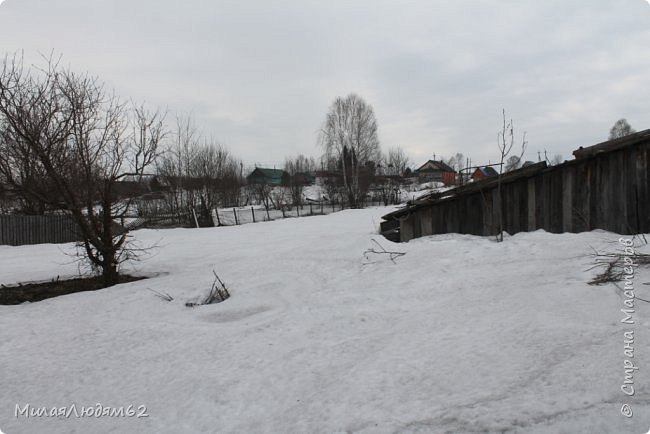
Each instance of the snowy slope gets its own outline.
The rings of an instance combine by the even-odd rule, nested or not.
[[[449,432],[645,433],[650,426],[650,394],[648,389],[650,305],[637,301],[634,326],[621,324],[622,297],[612,286],[588,287],[591,247],[616,248],[617,235],[600,231],[581,234],[522,233],[497,243],[487,238],[463,235],[440,235],[395,245],[376,235],[376,225],[389,208],[348,210],[329,215],[222,228],[151,230],[134,232],[140,242],[158,245],[152,258],[135,266],[136,272],[156,277],[94,292],[72,294],[32,304],[0,307],[0,429],[7,433],[168,433]],[[59,245],[0,247],[0,283],[45,279],[77,273]],[[61,407],[74,404],[78,407],[99,404],[112,407],[145,405],[148,417],[34,418],[14,417],[16,406]],[[631,327],[635,330],[636,396],[626,397],[619,388],[623,380],[623,332]],[[231,289],[232,298],[221,304],[191,308],[183,306],[209,289],[214,268]],[[372,246],[373,237],[389,250],[408,252],[394,263],[378,255],[364,260],[363,251]],[[648,297],[650,276],[640,269],[636,277],[638,295]],[[158,299],[148,288],[169,293],[176,299],[170,303]],[[619,414],[622,403],[630,403],[635,415],[628,419]]]

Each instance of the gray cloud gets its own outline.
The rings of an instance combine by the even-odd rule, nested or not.
[[[436,155],[464,152],[476,162],[496,159],[496,137],[502,107],[514,118],[518,131],[527,130],[531,159],[539,149],[568,156],[574,148],[604,140],[613,122],[625,116],[635,129],[646,129],[650,118],[648,79],[650,60],[645,54],[650,43],[650,8],[646,1],[468,1],[329,1],[170,1],[6,0],[0,9],[0,53],[25,49],[25,56],[33,62],[38,51],[63,53],[66,65],[97,74],[123,96],[170,108],[171,112],[192,112],[204,132],[223,143],[248,162],[281,163],[285,155],[301,152],[317,156],[316,134],[334,97],[356,91],[374,106],[379,122],[383,146],[401,145],[416,163]]]

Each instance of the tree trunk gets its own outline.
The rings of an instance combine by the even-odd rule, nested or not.
[[[116,262],[110,258],[105,258],[105,260],[102,264],[102,279],[104,286],[108,287],[119,283],[119,275]]]

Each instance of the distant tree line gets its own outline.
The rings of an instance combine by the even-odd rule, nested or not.
[[[191,117],[178,116],[168,144],[156,163],[156,173],[164,188],[164,199],[159,212],[170,213],[180,220],[191,220],[190,211],[197,212],[203,226],[212,225],[211,211],[215,208],[229,206],[239,206],[240,198],[240,189],[243,184],[242,163],[225,147],[201,136]]]

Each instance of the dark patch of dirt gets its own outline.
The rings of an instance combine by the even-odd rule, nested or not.
[[[35,302],[50,298],[73,293],[85,291],[92,291],[105,288],[106,287],[100,279],[93,277],[91,278],[81,278],[65,280],[56,279],[51,281],[35,283],[28,283],[11,286],[0,285],[0,305],[13,305],[20,304],[24,302]],[[125,283],[145,279],[146,277],[126,275],[120,275],[120,283]]]

